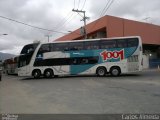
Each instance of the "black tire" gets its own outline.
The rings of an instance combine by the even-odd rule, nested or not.
[[[112,67],[110,71],[110,74],[113,76],[119,76],[121,72],[120,68],[118,67]]]
[[[32,72],[32,76],[36,79],[40,78],[41,74],[41,71],[39,70],[35,70]]]
[[[47,78],[52,78],[54,74],[53,71],[54,70],[48,69],[46,71],[45,69],[44,76]]]
[[[96,71],[96,74],[101,77],[101,76],[105,76],[107,72],[106,68],[104,67],[98,67]]]

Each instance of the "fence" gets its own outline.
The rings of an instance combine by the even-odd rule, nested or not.
[[[150,59],[149,62],[149,68],[156,68],[160,67],[160,59]]]

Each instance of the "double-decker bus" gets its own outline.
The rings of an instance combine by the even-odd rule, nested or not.
[[[110,74],[114,76],[118,76],[122,73],[127,73],[134,72],[142,70],[142,45],[141,38],[137,36],[131,37],[121,37],[113,38],[91,39],[83,40],[69,41],[65,41],[49,43],[35,43],[24,46],[19,57],[18,72],[18,76],[32,76],[35,78],[39,78],[41,75],[48,78],[60,75],[73,75],[92,74],[96,74],[99,76],[105,76],[106,74]]]
[[[9,75],[17,75],[18,73],[18,61],[19,57],[17,55],[16,57],[4,60],[4,64],[3,62],[4,68],[4,72],[8,74]]]

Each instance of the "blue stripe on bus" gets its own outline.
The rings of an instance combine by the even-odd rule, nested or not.
[[[73,75],[75,75],[83,72],[94,66],[93,64],[87,64],[85,65],[71,65],[70,68],[70,73]]]
[[[101,56],[100,53],[106,50],[107,51],[119,51],[123,49],[121,48],[114,48],[112,49],[106,49],[92,50],[88,50],[72,51],[67,51],[67,53],[69,53],[71,58],[74,57],[84,57],[95,56],[99,56],[99,59],[97,64],[99,64],[106,62],[116,62],[120,61],[120,58],[114,59],[113,58],[108,60],[104,61]],[[96,64],[88,64],[86,65],[71,65],[70,68],[70,74],[79,74],[86,71],[87,70],[96,65]],[[123,48],[124,52],[124,59],[128,58],[129,57],[136,51],[137,47],[133,47],[129,48]]]

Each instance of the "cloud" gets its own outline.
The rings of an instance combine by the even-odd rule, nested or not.
[[[160,1],[158,0],[147,0],[149,1],[143,0],[114,0],[113,4],[111,6],[106,13],[107,14],[109,15],[121,17],[131,19],[138,20],[138,21],[143,19],[147,17],[150,17],[150,22],[152,22],[153,21],[154,23],[159,25],[160,24],[160,20],[159,22],[154,20],[156,17],[157,19],[157,13],[160,13]],[[99,2],[97,1],[93,1],[90,10],[92,13],[94,17],[99,17],[100,14],[105,6],[107,2],[107,1],[104,0]]]
[[[109,0],[80,0],[75,0],[75,4],[73,0],[35,0],[0,0],[0,16],[4,16],[10,18],[32,25],[48,29],[59,31],[66,33],[69,31],[72,31],[84,25],[82,21],[79,21],[83,18],[76,13],[72,12],[72,8],[81,10],[85,2],[84,10],[86,10],[86,16],[91,18],[87,23],[91,22],[96,19],[98,19],[101,15],[101,13],[104,8],[106,4]],[[18,54],[21,48],[26,44],[31,43],[35,40],[39,40],[43,42],[47,42],[47,37],[45,37],[46,33],[52,35],[49,40],[53,40],[59,37],[64,35],[64,34],[53,32],[46,31],[33,28],[17,23],[4,19],[0,18],[0,46],[0,51],[13,53]],[[151,23],[160,25],[160,15],[159,17],[160,9],[160,1],[158,0],[114,0],[114,1],[110,8],[102,15],[107,15],[105,14],[121,17],[146,22],[142,19],[148,17],[150,18],[146,21]],[[1,36],[2,33],[7,33],[9,36]]]

